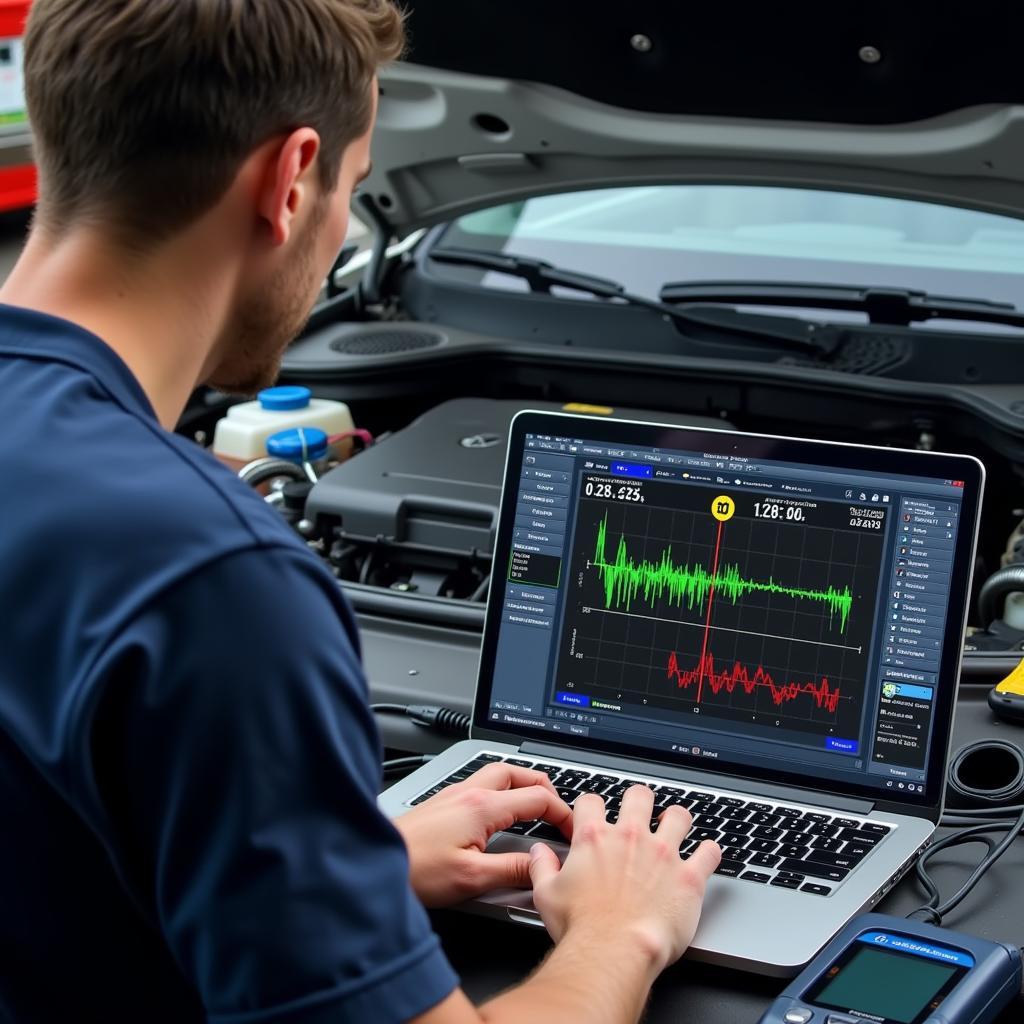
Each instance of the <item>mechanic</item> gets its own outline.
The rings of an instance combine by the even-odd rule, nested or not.
[[[386,0],[35,0],[27,30],[25,75],[40,174],[40,202],[25,250],[0,296],[0,391],[5,420],[0,449],[8,490],[0,535],[0,590],[5,628],[0,653],[0,1019],[20,1022],[316,1022],[629,1021],[638,1019],[653,979],[688,945],[719,850],[706,843],[685,863],[676,852],[691,823],[684,809],[671,807],[651,833],[652,794],[642,786],[626,793],[618,825],[606,824],[601,797],[586,796],[570,811],[542,774],[495,764],[414,810],[394,826],[377,811],[381,748],[368,703],[354,619],[333,578],[269,507],[197,445],[171,432],[197,384],[247,396],[274,381],[285,345],[298,333],[347,232],[351,193],[368,171],[379,67],[403,50],[402,15]],[[423,909],[448,905],[501,885],[530,886],[556,947],[530,980],[476,1010],[461,991]],[[489,835],[517,820],[540,817],[560,827],[573,844],[563,867],[548,846],[505,857],[483,853]]]

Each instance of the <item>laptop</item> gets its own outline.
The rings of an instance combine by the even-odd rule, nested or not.
[[[689,957],[775,976],[793,976],[853,916],[879,901],[929,843],[940,816],[984,480],[984,466],[972,457],[527,411],[512,422],[470,739],[458,743],[381,794],[380,807],[393,818],[496,759],[544,772],[570,805],[582,792],[600,793],[614,821],[624,789],[639,781],[655,790],[655,815],[673,802],[690,808],[695,825],[679,851],[686,858],[703,837],[718,840],[723,863],[712,880]],[[470,902],[464,909],[542,928],[529,891],[502,889]],[[522,850],[544,840],[564,858],[568,847],[548,824],[521,821],[489,843],[491,852]]]

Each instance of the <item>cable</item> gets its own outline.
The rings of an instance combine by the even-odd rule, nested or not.
[[[985,874],[1007,850],[1024,829],[1024,810],[1013,822],[1005,821],[976,824],[937,841],[920,856],[916,865],[916,875],[928,895],[927,903],[906,916],[910,917],[923,913],[929,922],[941,927],[943,917],[961,903]],[[988,852],[958,891],[945,902],[940,902],[939,891],[927,870],[928,863],[939,852],[972,842],[982,842],[987,846]],[[986,833],[1006,831],[1006,836],[998,842]]]
[[[1024,804],[1002,804],[997,801],[1019,798],[1024,794],[1024,755],[1016,745],[1003,740],[984,740],[967,745],[955,754],[949,765],[949,788],[961,797],[981,806],[955,810],[943,815],[939,825],[959,830],[933,843],[919,858],[915,868],[917,877],[927,896],[927,902],[906,916],[923,915],[929,923],[941,926],[943,917],[957,907],[1024,830]],[[941,901],[939,890],[927,869],[932,858],[943,851],[972,843],[982,843],[988,850],[958,891],[946,901]],[[982,783],[994,775],[999,783],[999,769],[1003,769],[1006,782],[988,787]],[[998,841],[993,834],[1007,833]]]
[[[398,774],[403,774],[428,763],[433,759],[435,755],[424,755],[404,757],[384,761],[382,766],[384,777],[392,776]]]
[[[402,714],[412,719],[417,725],[450,735],[468,738],[471,719],[469,715],[439,706],[433,706],[386,704],[370,704],[371,710],[377,713],[387,713]]]

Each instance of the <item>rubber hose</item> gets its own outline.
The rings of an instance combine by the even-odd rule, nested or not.
[[[1024,592],[1024,564],[1014,564],[1002,568],[991,575],[982,586],[978,598],[978,606],[982,625],[987,627],[1003,616],[1006,596],[1014,592]]]
[[[241,480],[253,487],[257,487],[276,477],[285,477],[297,481],[309,482],[305,470],[300,466],[280,459],[264,458],[255,461],[242,468],[238,475]]]

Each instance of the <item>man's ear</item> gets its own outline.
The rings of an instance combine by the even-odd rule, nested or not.
[[[293,132],[270,150],[258,198],[258,212],[269,226],[274,246],[282,246],[288,242],[297,215],[303,205],[314,199],[314,176],[317,172],[316,165],[322,143],[317,132],[310,128],[301,128]]]

